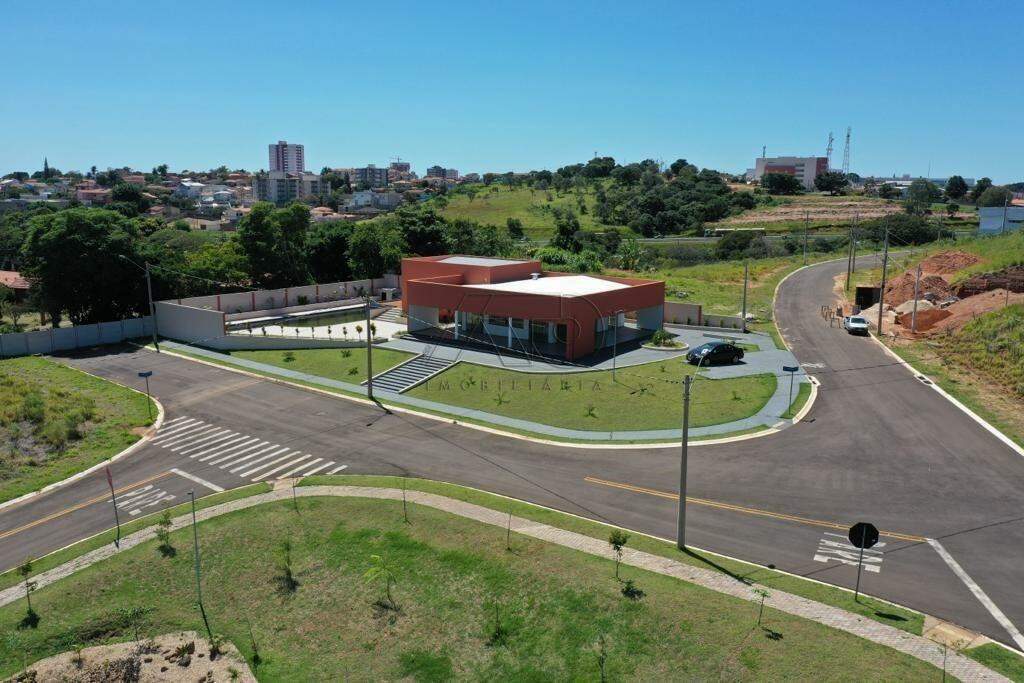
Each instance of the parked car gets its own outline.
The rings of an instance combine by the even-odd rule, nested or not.
[[[847,330],[849,334],[869,335],[869,323],[863,316],[847,316],[843,318],[843,327]]]
[[[694,348],[687,353],[686,360],[692,364],[710,365],[717,363],[736,363],[744,357],[744,350],[733,344],[723,341],[715,341],[706,343]]]

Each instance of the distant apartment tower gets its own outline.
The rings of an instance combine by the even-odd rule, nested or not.
[[[350,178],[351,185],[358,186],[364,185],[367,187],[385,187],[388,183],[388,169],[384,168],[377,168],[375,165],[371,164],[366,167],[352,169],[352,174]]]
[[[760,181],[765,173],[781,173],[795,176],[807,190],[813,190],[815,180],[818,175],[828,171],[828,159],[824,157],[774,157],[770,158],[762,157],[756,159],[753,179]]]
[[[407,162],[391,162],[389,166],[389,170],[395,171],[399,173],[409,173],[411,170],[411,164]]]
[[[448,180],[457,180],[459,176],[457,169],[443,167],[435,165],[428,168],[426,176],[429,178],[432,177],[442,178]]]
[[[309,173],[288,173],[277,171],[273,171],[264,175],[258,175],[253,178],[253,193],[256,201],[266,201],[281,205],[309,196],[326,194],[330,192],[330,184],[324,181],[320,175]]]
[[[273,172],[300,173],[305,172],[304,157],[304,147],[300,144],[290,144],[285,141],[280,141],[269,145],[269,170]]]

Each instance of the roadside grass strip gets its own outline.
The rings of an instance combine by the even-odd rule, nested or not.
[[[846,673],[865,680],[918,680],[948,674],[964,680],[1004,680],[973,660],[942,649],[927,639],[775,589],[763,596],[758,582],[641,548],[650,538],[632,535],[622,553],[619,582],[605,525],[598,536],[580,533],[514,514],[522,507],[570,521],[573,517],[493,496],[502,504],[491,507],[414,489],[311,485],[262,493],[200,510],[204,608],[215,631],[237,645],[251,663],[258,643],[262,679],[426,678],[426,671],[459,678],[511,679],[526,675],[546,679],[599,679],[599,652],[611,679],[785,679],[832,671],[840,660]],[[10,675],[29,662],[82,643],[131,639],[130,626],[97,629],[127,608],[143,608],[141,628],[146,635],[184,628],[204,630],[194,598],[191,514],[172,519],[172,557],[161,556],[151,527],[123,537],[121,551],[105,545],[65,567],[32,576],[40,585],[32,600],[40,619],[36,629],[13,630],[25,609],[20,585],[0,593],[0,623],[12,625],[13,637],[0,644],[0,675]],[[385,566],[393,599],[362,577],[375,566]],[[293,579],[285,589],[280,578],[284,565]],[[103,600],[72,600],[101,592]],[[464,497],[481,493],[463,488]]]

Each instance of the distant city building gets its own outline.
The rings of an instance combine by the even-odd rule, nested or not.
[[[469,182],[480,182],[481,178],[480,174],[475,172],[471,173],[468,173],[462,176],[462,180]]]
[[[350,181],[352,185],[357,186],[364,185],[370,187],[386,187],[388,183],[388,169],[382,168],[377,168],[375,165],[371,164],[362,168],[355,168],[351,169]]]
[[[270,172],[305,173],[304,146],[300,144],[290,144],[285,141],[280,141],[269,145],[269,168]]]
[[[256,175],[253,180],[253,194],[256,201],[266,201],[282,205],[307,196],[325,194],[330,191],[330,184],[322,180],[320,175],[309,173],[288,173],[275,171],[264,175]]]
[[[174,189],[174,196],[196,199],[202,194],[205,184],[200,182],[194,181],[190,179],[185,179]]]
[[[828,159],[824,157],[762,157],[756,159],[753,179],[759,182],[765,173],[781,173],[795,176],[801,183],[805,189],[811,190],[815,188],[814,181],[819,174],[828,171]]]
[[[1020,231],[1024,225],[1024,207],[1014,206],[1007,207],[979,207],[978,211],[979,219],[979,234],[999,234],[1005,232]]]
[[[389,170],[398,172],[399,173],[409,173],[411,170],[411,164],[407,162],[391,162],[389,166]]]
[[[382,192],[375,192],[371,198],[372,206],[376,208],[389,211],[395,209],[402,204],[403,200],[402,194],[398,192],[388,191]]]
[[[448,180],[458,180],[459,176],[457,169],[443,167],[435,165],[428,168],[426,174],[428,178],[442,178]]]

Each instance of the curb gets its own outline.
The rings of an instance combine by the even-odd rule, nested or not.
[[[149,442],[162,425],[165,417],[165,411],[161,402],[154,396],[150,396],[151,400],[156,404],[157,410],[156,418],[139,440],[120,452],[86,469],[72,475],[63,480],[49,484],[35,491],[30,492],[16,498],[0,503],[0,510],[20,504],[43,494],[57,489],[86,477],[96,471],[128,456]],[[79,368],[68,365],[64,366],[82,373],[124,388],[141,395],[146,396],[143,392],[136,389],[107,378],[100,377]]]

